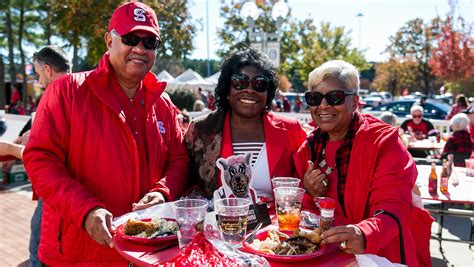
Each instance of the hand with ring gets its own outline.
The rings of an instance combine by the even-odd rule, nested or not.
[[[337,226],[329,229],[322,233],[321,237],[322,239],[322,244],[339,243],[339,247],[344,253],[353,254],[361,254],[365,252],[365,240],[362,232],[357,226],[353,225],[346,225],[344,226]]]
[[[327,176],[318,169],[314,169],[314,165],[312,161],[308,161],[308,167],[305,173],[303,182],[303,186],[311,196],[324,196],[327,191],[329,183]]]

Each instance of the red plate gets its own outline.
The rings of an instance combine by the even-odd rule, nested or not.
[[[146,238],[142,237],[138,237],[126,235],[124,233],[124,227],[126,223],[124,223],[116,228],[115,234],[116,236],[131,242],[139,244],[157,244],[172,243],[172,242],[177,240],[177,235],[170,235],[162,237]],[[151,218],[146,218],[148,219],[140,219],[140,221],[148,222],[152,220]],[[162,218],[168,221],[175,221],[174,219],[168,218]]]
[[[311,259],[322,255],[327,252],[327,246],[322,246],[319,250],[309,254],[293,255],[281,255],[271,254],[259,251],[252,248],[248,243],[244,243],[243,248],[247,252],[258,255],[264,257],[269,260],[277,261],[282,262],[299,262]],[[262,241],[266,239],[268,235],[268,230],[260,230],[254,237]],[[286,234],[291,235],[293,231],[280,231]]]

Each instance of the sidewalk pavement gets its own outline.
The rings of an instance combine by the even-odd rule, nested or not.
[[[28,262],[29,254],[28,250],[30,231],[30,220],[36,206],[36,201],[31,201],[31,187],[29,183],[24,184],[6,185],[0,184],[0,267],[4,266],[8,267],[12,266],[28,266]],[[430,240],[430,248],[433,266],[438,267],[451,266],[470,267],[474,267],[474,250],[468,249],[468,244],[449,242],[442,242],[445,256],[450,263],[445,263],[439,249],[439,243],[435,240]],[[443,237],[468,239],[470,231],[470,223],[469,219],[446,216],[443,232]],[[438,224],[434,222],[432,228],[433,233],[437,231]]]

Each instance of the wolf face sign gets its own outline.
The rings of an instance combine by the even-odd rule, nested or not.
[[[250,165],[251,154],[249,153],[245,155],[231,156],[226,159],[220,157],[216,162],[217,166],[221,171],[221,181],[222,187],[217,190],[217,196],[215,192],[215,197],[222,198],[228,197],[249,198],[253,203],[256,199],[256,195],[254,189],[250,187],[251,181],[251,163]]]
[[[250,181],[251,173],[250,158],[251,154],[246,154],[244,158],[238,156],[234,158],[222,159],[222,158],[217,161],[223,168],[224,181],[228,185],[232,192],[235,196],[240,198],[244,198],[248,197],[248,192]]]

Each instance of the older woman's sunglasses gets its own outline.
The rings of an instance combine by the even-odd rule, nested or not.
[[[264,76],[256,76],[251,79],[246,75],[244,74],[233,74],[231,77],[231,85],[237,90],[242,90],[248,88],[251,83],[253,89],[258,92],[265,92],[268,88],[270,84],[270,82],[268,78]]]
[[[342,105],[345,101],[346,96],[353,95],[357,94],[353,92],[348,92],[341,90],[336,90],[330,92],[326,94],[324,94],[317,92],[307,92],[305,93],[305,97],[306,103],[310,106],[319,106],[324,98],[327,102],[330,106],[335,106]]]
[[[141,37],[136,35],[132,33],[127,33],[129,34],[123,35],[121,37],[122,43],[129,46],[136,46],[141,42],[142,42],[145,49],[150,50],[155,50],[160,46],[161,42],[160,38],[154,37]]]

